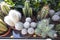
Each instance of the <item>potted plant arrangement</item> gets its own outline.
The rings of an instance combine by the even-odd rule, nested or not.
[[[6,23],[8,26],[10,26],[13,30],[12,30],[12,33],[14,38],[20,38],[20,37],[31,38],[32,37],[32,38],[37,38],[38,37],[38,38],[57,38],[59,34],[60,35],[60,29],[59,29],[59,26],[60,26],[60,11],[59,11],[60,9],[59,8],[60,6],[59,5],[60,4],[60,1],[58,1],[56,2],[56,0],[52,1],[52,0],[47,1],[47,0],[44,1],[44,0],[18,0],[18,1],[15,1],[15,0],[5,0],[5,3],[4,4],[6,4],[6,5],[3,5],[3,3],[1,3],[1,14],[0,14],[3,17],[3,19],[2,18],[0,18],[1,20],[5,21],[3,23],[5,24]],[[56,4],[53,4],[58,2],[58,5]],[[4,15],[2,15],[2,12]],[[7,28],[5,30],[8,30]],[[55,6],[57,6],[56,8]],[[54,5],[54,6],[51,6]],[[20,2],[22,2],[20,3]],[[53,3],[52,3],[53,2]],[[55,7],[55,8],[54,7]],[[2,25],[2,24],[1,24]],[[2,26],[1,26],[2,27]],[[6,26],[5,26],[6,27]]]

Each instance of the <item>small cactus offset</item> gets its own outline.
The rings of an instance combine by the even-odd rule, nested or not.
[[[52,38],[57,37],[55,36],[56,32],[57,31],[51,29],[55,26],[53,24],[49,24],[49,20],[48,19],[44,19],[39,22],[35,31],[35,34],[39,35],[44,38],[47,36],[51,37]]]
[[[1,34],[7,31],[8,30],[5,23],[0,19],[0,34]]]
[[[30,2],[26,0],[24,5],[23,12],[23,13],[25,17],[30,16],[28,17],[32,16],[32,8],[30,6]]]
[[[1,3],[1,8],[2,12],[6,15],[9,13],[10,9],[10,7],[4,2]]]
[[[46,18],[47,14],[48,16],[49,11],[49,7],[50,6],[46,5],[42,7],[44,8],[40,9],[42,10],[38,12],[38,18],[41,19]]]

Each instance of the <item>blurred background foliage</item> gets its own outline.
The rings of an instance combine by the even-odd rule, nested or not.
[[[30,5],[33,9],[33,10],[37,12],[39,10],[43,7],[43,5],[47,4],[51,7],[49,8],[56,10],[54,11],[59,11],[60,9],[60,0],[28,0],[30,1]],[[3,0],[6,2],[16,8],[23,8],[24,6],[24,2],[27,0]]]

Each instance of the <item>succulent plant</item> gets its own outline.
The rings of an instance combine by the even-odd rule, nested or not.
[[[52,38],[56,37],[55,36],[54,34],[56,34],[56,31],[51,29],[55,26],[53,24],[49,24],[49,20],[48,19],[44,19],[39,22],[35,31],[35,34],[42,36],[44,39],[47,35],[48,36]]]
[[[5,16],[4,18],[4,22],[10,26],[15,26],[14,22],[11,20],[9,16]]]
[[[2,19],[4,19],[4,15],[0,9],[0,19],[4,20]]]
[[[60,11],[57,11],[55,14],[60,16]]]
[[[27,17],[28,15],[28,17],[32,16],[32,8],[30,6],[30,2],[26,0],[24,5],[23,12],[24,16]]]
[[[8,30],[8,28],[7,28],[5,23],[0,19],[0,34],[2,34]]]
[[[20,22],[18,21],[21,20],[22,15],[21,14],[21,13],[16,10],[10,10],[9,13],[9,15],[8,15],[14,23]]]
[[[4,14],[7,15],[9,13],[10,9],[10,8],[7,3],[3,2],[1,2],[0,6],[1,4],[1,9]]]
[[[42,10],[38,12],[37,18],[41,19],[46,18],[47,14],[48,16],[49,11],[49,7],[50,6],[46,5],[42,7],[44,8],[40,9]]]

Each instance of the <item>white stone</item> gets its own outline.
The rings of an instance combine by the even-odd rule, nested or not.
[[[29,22],[25,22],[24,24],[24,28],[29,28],[30,27],[30,23]]]
[[[23,28],[23,23],[21,22],[17,22],[15,25],[15,29],[18,30],[22,30]]]
[[[31,18],[29,17],[27,17],[26,20],[26,22],[31,22]]]
[[[24,36],[25,35],[27,34],[27,29],[22,29],[21,32]]]
[[[33,22],[31,22],[31,27],[35,28],[36,27],[37,23]]]
[[[52,16],[53,16],[55,12],[52,8],[50,11],[49,9],[49,15]]]
[[[28,32],[29,34],[33,34],[34,33],[34,29],[32,28],[28,28]]]

